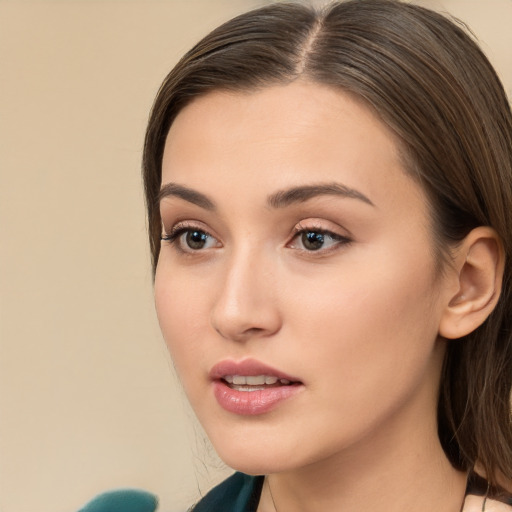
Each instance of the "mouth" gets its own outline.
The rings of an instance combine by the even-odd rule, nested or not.
[[[278,377],[271,375],[259,375],[255,376],[247,375],[248,376],[240,375],[226,375],[220,378],[229,388],[242,392],[246,392],[263,391],[270,388],[277,388],[283,386],[287,386],[299,384],[298,382],[293,382],[287,379]]]
[[[213,382],[214,395],[219,405],[228,412],[240,415],[257,415],[270,412],[305,388],[303,382],[297,378],[270,367],[256,360],[248,359],[238,362],[226,360],[215,365],[210,372],[210,377]]]

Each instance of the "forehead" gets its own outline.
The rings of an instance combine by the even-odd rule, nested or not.
[[[418,194],[417,187],[405,172],[396,137],[366,104],[349,94],[324,85],[298,81],[288,85],[268,87],[254,92],[235,92],[217,91],[198,98],[181,111],[170,128],[164,152],[162,183],[177,182],[194,188],[214,190],[243,190],[276,189],[313,182],[341,181],[344,185],[362,190],[364,194],[377,197],[395,189],[399,195],[407,188]]]
[[[227,138],[234,142],[239,141],[245,144],[262,142],[268,143],[270,139],[288,138],[323,139],[329,144],[335,136],[337,145],[343,142],[339,137],[341,128],[348,125],[350,131],[374,143],[385,141],[389,149],[395,150],[398,142],[386,125],[380,121],[369,105],[353,94],[322,84],[303,81],[299,81],[286,85],[275,85],[252,91],[214,91],[199,97],[182,109],[172,124],[167,139],[166,151],[177,142],[182,143],[181,135],[187,136],[193,131],[197,142],[226,142]],[[329,129],[335,124],[337,129],[333,132]],[[218,130],[219,126],[224,127],[222,131]],[[252,135],[250,140],[246,135]]]

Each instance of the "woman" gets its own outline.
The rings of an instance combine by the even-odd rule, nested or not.
[[[511,510],[512,446],[510,395],[512,380],[511,272],[512,244],[512,118],[506,95],[490,63],[460,27],[432,11],[391,0],[363,0],[332,4],[321,11],[297,4],[275,4],[237,17],[212,32],[187,53],[164,81],[153,107],[146,135],[143,166],[155,279],[155,298],[160,325],[189,400],[220,457],[238,472],[205,497],[192,510],[279,512],[332,510],[441,512]]]

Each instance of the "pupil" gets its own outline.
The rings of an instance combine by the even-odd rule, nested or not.
[[[303,233],[302,237],[302,241],[305,248],[312,251],[320,249],[324,243],[324,237],[323,233],[310,231],[310,232]]]
[[[186,241],[188,246],[193,249],[199,249],[203,248],[206,243],[207,238],[207,234],[203,232],[199,231],[189,231],[186,235]]]

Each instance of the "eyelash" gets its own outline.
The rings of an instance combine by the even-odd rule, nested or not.
[[[317,225],[303,226],[302,224],[298,224],[294,229],[294,236],[292,241],[297,239],[298,237],[307,233],[314,233],[318,235],[322,235],[324,237],[328,237],[335,242],[334,247],[331,249],[324,249],[322,252],[324,253],[333,249],[342,245],[347,245],[353,241],[348,237],[334,232],[321,227]],[[301,249],[307,253],[316,252],[320,252],[321,248],[317,251],[313,250]]]
[[[203,228],[197,225],[186,222],[181,222],[172,227],[169,234],[166,234],[161,237],[161,240],[167,242],[175,247],[178,251],[182,253],[189,254],[202,251],[199,249],[195,250],[191,248],[185,249],[182,245],[179,240],[181,236],[187,233],[196,232],[205,234],[207,238],[215,239],[210,233]]]
[[[304,226],[299,224],[293,229],[294,233],[291,241],[287,243],[287,247],[291,247],[309,255],[313,255],[318,256],[325,255],[335,250],[341,246],[345,246],[353,242],[349,237],[341,235],[325,229],[319,226]],[[182,253],[191,254],[202,252],[203,249],[194,249],[190,247],[185,248],[180,242],[180,238],[183,234],[194,232],[205,234],[205,241],[209,238],[216,240],[208,231],[197,225],[183,222],[173,226],[169,234],[162,235],[161,240],[169,243]],[[311,250],[304,248],[293,247],[293,245],[300,236],[304,236],[307,233],[314,233],[323,237],[328,237],[334,242],[333,245],[327,248],[320,248]]]

